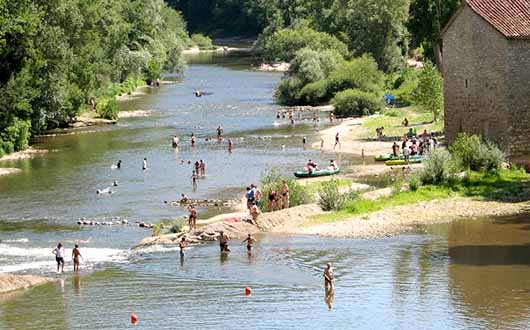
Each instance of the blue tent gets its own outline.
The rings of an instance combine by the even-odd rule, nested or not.
[[[395,96],[394,95],[390,93],[386,93],[384,96],[385,102],[388,104],[390,104],[394,102],[395,98]]]

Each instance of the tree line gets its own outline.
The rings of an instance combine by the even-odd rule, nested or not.
[[[100,117],[114,117],[116,113],[115,94],[134,88],[139,83],[160,78],[163,70],[178,71],[183,67],[180,51],[189,43],[185,22],[180,13],[166,4],[163,0],[20,0],[14,1],[0,0],[0,155],[23,149],[27,146],[30,136],[49,129],[63,126],[82,110],[95,105]]]

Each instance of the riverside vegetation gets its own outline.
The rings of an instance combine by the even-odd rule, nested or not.
[[[320,195],[320,204],[324,206],[329,205],[326,209],[335,211],[326,214],[315,216],[306,223],[309,225],[344,220],[356,215],[378,211],[386,208],[426,201],[456,197],[469,197],[492,200],[514,202],[525,200],[530,196],[530,176],[523,169],[513,168],[502,168],[506,160],[505,155],[496,146],[481,140],[478,136],[461,134],[449,150],[441,149],[435,150],[424,163],[424,167],[417,172],[412,174],[405,180],[396,182],[392,195],[375,200],[362,199],[359,195],[343,196],[335,189],[328,188],[326,193]]]
[[[188,42],[185,23],[179,12],[167,6],[163,0],[148,1],[130,0],[69,1],[65,0],[45,1],[43,0],[0,1],[0,56],[1,60],[0,89],[0,155],[27,148],[30,137],[45,130],[63,126],[82,111],[88,110],[92,99],[100,117],[115,119],[117,112],[115,96],[133,91],[136,87],[161,77],[163,69],[171,72],[181,70],[184,64],[179,52]]]

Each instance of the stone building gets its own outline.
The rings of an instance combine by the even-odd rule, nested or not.
[[[443,46],[442,50],[445,105],[445,131],[448,144],[452,143],[460,132],[482,135],[486,139],[497,143],[513,160],[528,163],[530,159],[530,0],[463,0],[463,4],[442,31]]]

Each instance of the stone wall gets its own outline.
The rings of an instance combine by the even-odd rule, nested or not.
[[[483,135],[486,139],[496,142],[506,150],[509,151],[509,142],[507,138],[510,127],[507,113],[505,76],[506,72],[506,55],[508,47],[508,40],[465,4],[443,35],[443,64],[445,107],[445,129],[447,143],[452,143],[460,132]]]
[[[506,79],[508,86],[507,93],[508,111],[512,126],[510,138],[510,153],[512,158],[518,162],[527,164],[530,163],[530,40],[513,40],[508,40],[508,49],[506,61],[508,65],[506,75]]]

